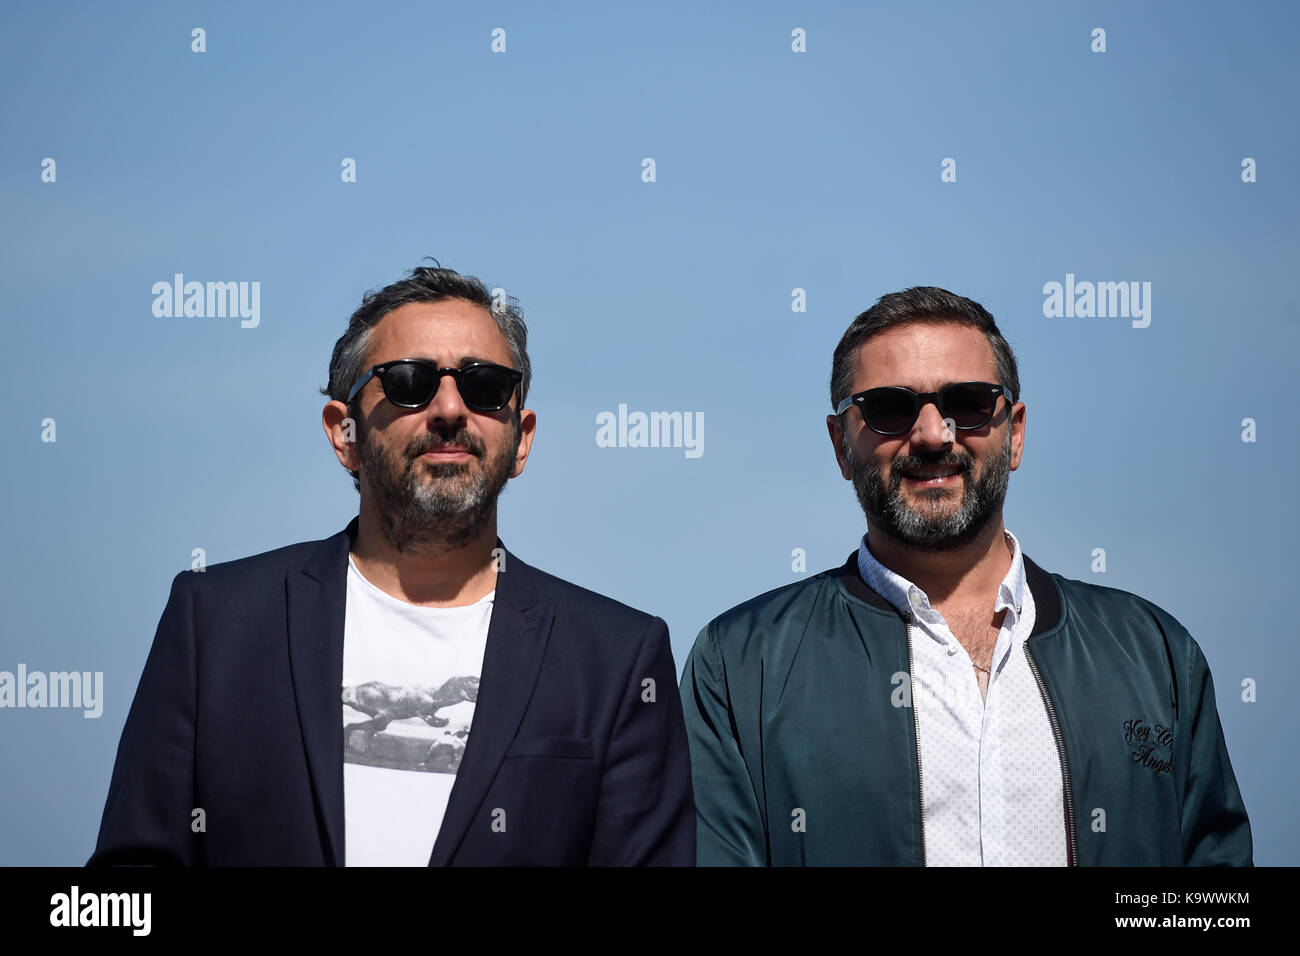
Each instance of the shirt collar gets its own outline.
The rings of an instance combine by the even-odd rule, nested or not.
[[[926,593],[912,582],[881,564],[868,548],[865,533],[858,549],[858,569],[864,581],[906,616],[922,617],[934,613]],[[995,614],[1006,608],[1016,621],[1021,616],[1027,588],[1024,560],[1018,540],[1011,532],[1005,531],[1013,550],[1011,566],[999,586],[994,609]]]

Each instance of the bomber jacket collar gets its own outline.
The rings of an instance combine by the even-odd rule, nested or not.
[[[1040,567],[1022,552],[1027,583],[1035,604],[1035,622],[1029,637],[1034,637],[1055,627],[1061,621],[1062,609],[1060,593],[1050,574]],[[863,580],[858,569],[858,553],[855,549],[837,573],[849,593],[874,607],[901,617],[894,605],[867,585]]]

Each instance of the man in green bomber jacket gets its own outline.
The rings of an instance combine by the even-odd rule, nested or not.
[[[1166,611],[1131,593],[1063,578],[1032,563],[1002,521],[1008,479],[1023,454],[1026,416],[1014,355],[990,314],[976,302],[935,287],[919,287],[884,296],[851,324],[834,352],[828,431],[842,475],[852,482],[867,520],[867,534],[843,566],[754,598],[720,615],[701,631],[685,665],[681,687],[691,751],[699,865],[1251,865],[1253,838],[1227,752],[1206,657],[1190,634]]]

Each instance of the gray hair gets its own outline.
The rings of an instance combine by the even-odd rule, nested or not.
[[[998,382],[1011,390],[1014,402],[1019,400],[1020,388],[1017,363],[1012,349],[1000,331],[993,317],[984,307],[970,299],[937,287],[913,287],[902,291],[884,295],[870,308],[857,316],[842,337],[834,352],[830,389],[832,410],[851,392],[853,377],[853,357],[863,342],[891,327],[915,322],[960,324],[974,327],[985,333],[994,353]]]

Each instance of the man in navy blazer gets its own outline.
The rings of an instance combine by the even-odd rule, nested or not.
[[[446,269],[419,267],[404,279],[367,296],[333,351],[323,424],[339,461],[352,473],[361,495],[360,515],[334,536],[176,575],[123,732],[97,843],[89,864],[296,865],[692,865],[695,857],[695,817],[683,716],[665,621],[532,568],[507,550],[496,535],[496,499],[507,480],[523,472],[537,417],[524,407],[530,373],[523,320],[512,300],[493,298],[479,280]]]

